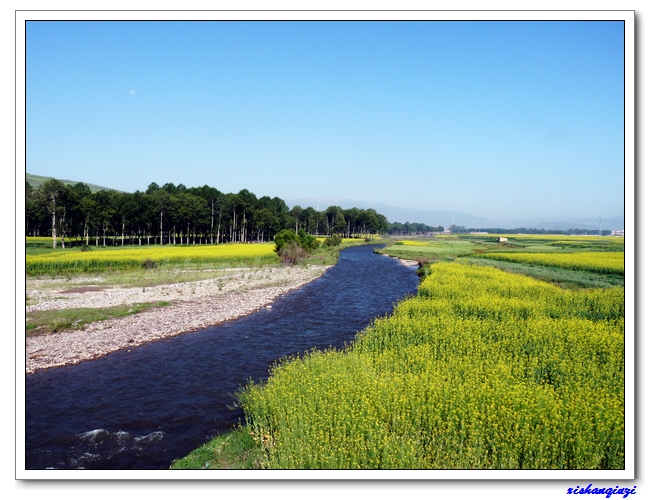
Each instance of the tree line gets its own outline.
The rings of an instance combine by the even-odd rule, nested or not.
[[[161,186],[151,182],[146,191],[130,193],[108,190],[93,192],[85,183],[67,184],[51,178],[36,189],[26,182],[26,211],[25,230],[27,236],[52,236],[53,246],[71,244],[95,245],[162,244],[217,244],[233,242],[270,242],[281,230],[292,229],[297,233],[302,229],[306,234],[347,237],[368,237],[387,232],[390,227],[386,217],[372,209],[329,207],[323,211],[295,206],[291,210],[281,198],[265,196],[259,197],[245,189],[237,193],[224,193],[207,185],[189,188],[171,183]]]
[[[396,222],[390,223],[386,233],[393,235],[418,235],[427,236],[435,234],[439,234],[444,232],[444,226],[430,226],[423,223],[418,223],[416,222],[412,223],[407,221],[408,222],[402,223]]]

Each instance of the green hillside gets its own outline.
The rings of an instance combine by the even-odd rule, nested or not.
[[[53,177],[40,176],[26,173],[26,180],[33,188],[37,188],[41,185],[48,180],[52,179]],[[113,189],[101,186],[84,182],[90,189],[92,193],[103,190],[109,190],[117,191]],[[84,181],[74,181],[62,179],[57,179],[65,184],[72,185],[76,184]]]

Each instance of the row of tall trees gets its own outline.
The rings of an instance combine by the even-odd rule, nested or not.
[[[444,232],[444,226],[430,226],[423,223],[412,223],[408,221],[404,223],[394,222],[389,224],[387,231],[389,235],[427,235],[438,234]]]
[[[223,193],[210,186],[188,188],[181,184],[168,183],[161,186],[155,183],[150,184],[145,192],[127,193],[109,190],[92,192],[86,184],[80,183],[69,185],[51,178],[36,189],[26,182],[26,236],[52,236],[54,248],[59,241],[64,247],[72,241],[88,245],[163,244],[217,244],[231,242],[253,242],[272,241],[274,236],[284,229],[302,230],[311,235],[338,235],[346,237],[366,237],[387,231],[389,225],[386,218],[372,209],[343,209],[333,205],[323,211],[295,206],[291,210],[281,198],[264,196],[259,198],[245,188],[238,193]]]

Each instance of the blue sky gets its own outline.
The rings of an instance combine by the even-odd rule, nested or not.
[[[26,172],[82,181],[128,191],[145,190],[151,182],[183,184],[189,187],[207,184],[225,192],[249,191],[285,199],[330,198],[361,200],[421,210],[454,210],[494,220],[611,217],[624,211],[624,22],[568,21],[445,22],[441,21],[370,22],[38,22],[26,23]]]

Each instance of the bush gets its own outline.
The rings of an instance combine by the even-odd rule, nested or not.
[[[299,229],[298,235],[300,242],[300,246],[308,252],[317,249],[319,246],[319,242],[314,236],[307,234],[303,229]]]
[[[282,230],[273,238],[276,246],[275,251],[281,259],[284,264],[289,265],[294,264],[308,255],[312,251],[318,248],[319,244],[316,238],[307,234],[302,228],[297,234],[291,230]]]
[[[274,240],[275,246],[276,244],[275,252],[279,254],[282,247],[289,244],[293,242],[298,242],[298,235],[293,231],[288,229],[284,229],[275,235]]]
[[[334,247],[340,245],[342,241],[342,238],[338,235],[333,235],[325,239],[323,244],[328,247]]]
[[[300,246],[297,242],[293,241],[284,245],[279,249],[278,254],[282,261],[286,265],[292,265],[298,262],[304,258],[308,255],[307,251]]]

